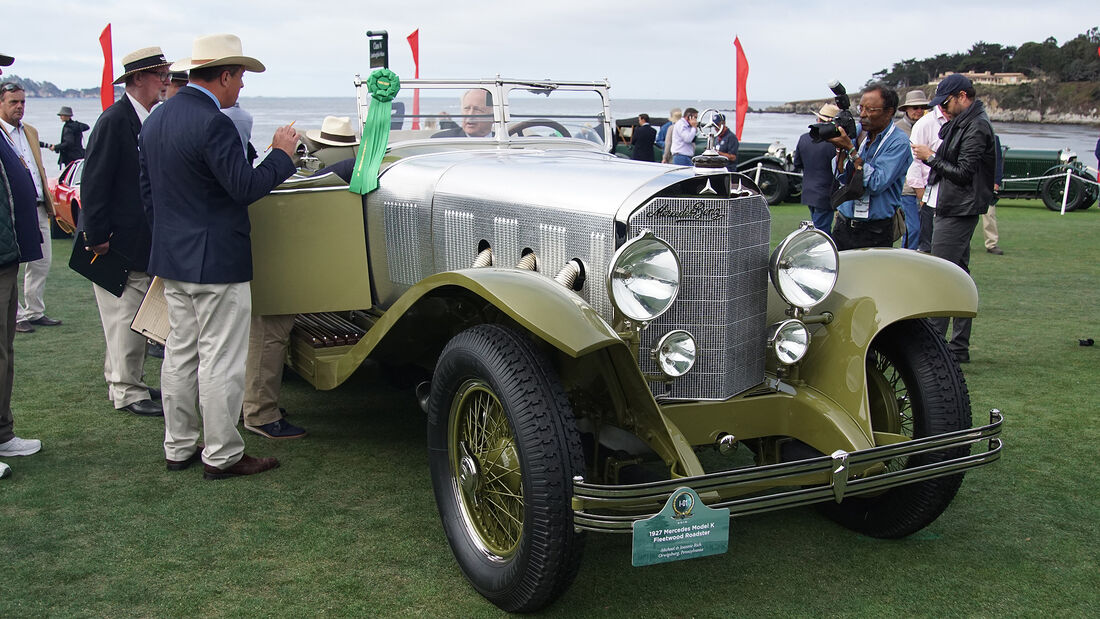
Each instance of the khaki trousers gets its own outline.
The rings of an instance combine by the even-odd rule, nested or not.
[[[197,284],[164,279],[165,297],[171,331],[167,341],[161,377],[162,395],[165,417],[165,458],[172,460],[185,460],[193,454],[201,432],[206,443],[201,457],[204,463],[222,469],[230,467],[239,461],[244,452],[244,442],[236,428],[243,402],[245,368],[251,311],[250,286],[248,282],[227,284]]]
[[[987,250],[997,246],[999,238],[997,225],[995,205],[990,205],[986,214],[982,215],[982,227],[984,238],[984,245]]]
[[[52,245],[50,227],[50,219],[44,205],[40,203],[37,207],[37,214],[42,241],[41,246],[43,257],[38,260],[27,262],[25,267],[23,291],[23,299],[18,308],[18,321],[27,321],[36,320],[45,316],[44,291],[46,280],[52,261]]]
[[[277,421],[283,417],[278,405],[284,366],[295,315],[252,316],[245,376],[246,385],[243,410],[245,425],[254,427]]]
[[[146,346],[146,338],[130,329],[130,325],[152,280],[147,273],[132,271],[128,277],[122,297],[117,297],[97,285],[92,284],[106,341],[106,351],[104,363],[104,377],[108,386],[108,396],[117,410],[133,403],[151,398],[144,380],[144,366]]]

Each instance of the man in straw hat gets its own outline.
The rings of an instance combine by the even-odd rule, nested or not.
[[[795,170],[803,173],[802,183],[801,202],[808,206],[814,227],[830,235],[835,212],[830,200],[834,178],[832,167],[832,160],[836,153],[834,147],[825,141],[814,143],[808,131],[799,137],[795,150],[794,161]],[[833,103],[825,103],[815,115],[819,122],[831,122],[841,110]]]
[[[192,56],[174,63],[171,70],[189,70],[189,84],[154,111],[139,136],[143,200],[153,229],[149,271],[163,280],[170,327],[162,373],[166,464],[171,471],[185,468],[202,458],[206,480],[260,473],[278,466],[276,458],[255,458],[244,453],[244,443],[236,426],[243,404],[245,366],[249,335],[252,268],[248,206],[272,190],[296,171],[291,158],[298,139],[291,126],[280,127],[274,134],[271,153],[254,169],[247,163],[235,125],[219,110],[232,106],[239,96],[245,71],[264,72],[262,62],[244,55],[239,37],[229,34],[201,36],[193,42]],[[199,450],[200,429],[206,446]]]
[[[21,164],[32,177],[36,195],[36,206],[40,236],[40,259],[30,261],[25,268],[23,287],[23,300],[17,311],[16,331],[23,333],[35,332],[35,326],[58,326],[61,321],[45,315],[44,290],[52,259],[50,220],[54,213],[48,182],[42,162],[39,134],[34,127],[22,121],[25,112],[26,94],[22,86],[12,82],[4,82],[0,87],[0,129],[5,139],[20,158]],[[9,176],[15,173],[9,170]]]
[[[920,227],[920,216],[916,193],[916,189],[907,180],[902,193],[902,209],[906,225],[906,232],[902,239],[901,247],[917,251],[919,245]],[[912,136],[912,128],[919,119],[925,115],[930,102],[921,90],[912,90],[906,93],[903,103],[898,108],[904,115],[893,124],[908,136]]]
[[[58,114],[63,126],[60,141],[55,145],[51,146],[51,150],[59,154],[59,167],[63,168],[69,163],[84,157],[85,153],[83,142],[83,133],[88,130],[89,126],[73,118],[73,112],[71,106],[62,106]]]
[[[14,372],[14,340],[18,295],[16,283],[20,262],[41,258],[40,235],[37,216],[37,197],[33,179],[19,154],[6,137],[0,136],[0,457],[32,455],[41,449],[41,442],[36,439],[24,439],[14,435],[11,402]],[[14,61],[13,57],[0,53],[0,66],[10,66]],[[10,476],[10,468],[4,465],[0,467],[0,477]]]
[[[169,81],[167,61],[160,47],[146,47],[127,54],[123,59],[123,72],[113,83],[126,85],[124,94],[101,114],[89,139],[81,187],[83,212],[78,222],[78,239],[97,255],[114,254],[130,269],[121,297],[93,283],[93,288],[106,342],[104,372],[109,398],[116,409],[144,416],[163,416],[160,394],[144,382],[146,339],[129,327],[150,285],[148,270],[151,235],[141,196],[138,137],[144,123],[164,92]]]

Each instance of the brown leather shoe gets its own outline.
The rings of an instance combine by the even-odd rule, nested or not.
[[[182,471],[201,460],[201,454],[204,446],[201,444],[197,446],[196,450],[191,456],[184,460],[178,461],[177,460],[165,459],[167,471]]]
[[[204,463],[204,480],[216,480],[225,479],[237,476],[254,475],[278,467],[279,463],[275,457],[265,458],[256,458],[243,453],[240,460],[229,468],[221,469]]]

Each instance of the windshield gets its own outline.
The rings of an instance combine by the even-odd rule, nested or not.
[[[392,105],[390,143],[414,139],[437,138],[472,138],[496,141],[519,140],[526,138],[577,138],[604,147],[606,131],[606,85],[601,83],[560,83],[483,80],[466,81],[450,80],[409,80],[402,83],[402,89]],[[360,101],[365,102],[365,87],[360,87]],[[365,119],[366,109],[361,103],[360,112]]]

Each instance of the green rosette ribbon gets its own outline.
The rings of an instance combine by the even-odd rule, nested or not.
[[[364,195],[378,188],[378,175],[387,144],[390,131],[392,101],[400,90],[400,78],[389,69],[379,69],[371,74],[367,81],[368,90],[372,98],[362,132],[362,138],[351,181],[349,187],[349,191]]]

